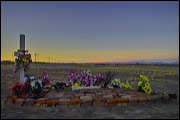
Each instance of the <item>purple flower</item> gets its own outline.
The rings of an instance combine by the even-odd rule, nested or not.
[[[104,85],[101,85],[100,88],[104,88]]]
[[[44,81],[49,84],[50,83],[50,79],[46,76],[44,76]]]
[[[76,78],[79,79],[81,78],[80,74],[76,73]]]
[[[94,75],[92,78],[92,82],[94,83],[98,81],[98,77]]]
[[[71,83],[72,81],[72,79],[67,79],[69,80],[67,81]]]
[[[47,75],[45,68],[44,68],[42,73],[43,75]]]
[[[85,76],[83,75],[85,75],[85,71],[84,71],[80,73],[82,74],[81,75]]]
[[[70,70],[70,74],[72,74],[76,73],[76,70]]]
[[[104,75],[104,74],[99,72],[99,74],[98,72],[99,77],[103,77]]]

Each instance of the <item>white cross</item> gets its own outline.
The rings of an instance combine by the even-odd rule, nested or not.
[[[25,49],[25,35],[24,34],[20,34],[20,51],[26,50]],[[20,84],[23,85],[24,83],[24,68],[20,68]],[[14,52],[14,56],[20,56],[20,53],[23,53],[18,51],[16,52]]]

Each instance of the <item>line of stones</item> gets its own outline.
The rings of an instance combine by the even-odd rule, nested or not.
[[[157,103],[168,102],[169,98],[169,95],[164,93],[148,94],[136,91],[137,90],[125,90],[117,88],[114,88],[110,89],[92,89],[84,90],[70,91],[66,91],[62,90],[62,91],[43,89],[43,93],[45,94],[44,98],[35,99],[25,98],[16,98],[18,97],[12,95],[7,97],[6,102],[8,103],[15,104],[23,106],[45,106],[43,107],[52,106],[62,108],[72,107],[89,106],[124,106],[131,105],[148,104]]]

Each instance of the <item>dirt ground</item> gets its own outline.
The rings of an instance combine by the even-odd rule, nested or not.
[[[176,99],[171,99],[169,103],[157,103],[150,105],[147,104],[134,106],[130,105],[122,107],[114,106],[105,106],[97,107],[93,106],[80,107],[72,108],[68,108],[44,107],[29,107],[6,104],[3,102],[4,100],[10,92],[10,91],[6,88],[10,86],[8,85],[3,82],[1,77],[1,119],[179,119],[179,76],[175,76],[177,77],[172,77],[166,78],[170,81],[164,83],[155,81],[151,81],[151,85],[153,89],[164,92],[171,93],[176,93],[178,98]]]

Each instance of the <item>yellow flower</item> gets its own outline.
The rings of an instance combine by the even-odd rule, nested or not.
[[[132,86],[128,83],[130,82],[125,82],[127,83],[123,86],[126,88],[132,88]]]
[[[79,84],[77,83],[74,84],[75,87],[79,87]]]
[[[144,84],[146,85],[141,88],[144,90],[145,94],[146,93],[150,94],[152,90],[152,89],[149,83],[147,82]]]
[[[140,75],[141,80],[145,81],[149,81],[149,80],[146,76]]]

